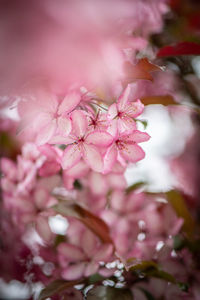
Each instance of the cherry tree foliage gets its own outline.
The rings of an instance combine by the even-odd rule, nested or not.
[[[198,83],[192,87],[184,68],[184,59],[191,63],[188,57],[199,54],[198,24],[190,28],[197,40],[178,42],[176,36],[178,25],[174,34],[168,26],[176,13],[189,18],[181,9],[178,1],[153,0],[77,1],[50,2],[30,1],[30,8],[23,0],[19,5],[1,5],[6,17],[1,21],[8,36],[7,42],[10,46],[14,35],[21,26],[17,19],[21,16],[25,35],[14,44],[16,55],[9,51],[1,55],[12,62],[16,59],[15,69],[7,71],[0,85],[1,112],[0,117],[1,174],[0,251],[0,277],[7,283],[14,279],[24,283],[31,289],[26,299],[134,299],[138,300],[151,299],[199,299],[199,247],[198,200],[199,192],[195,183],[197,178],[196,167],[199,153],[196,145],[197,133],[191,138],[181,156],[168,162],[172,173],[177,179],[172,190],[153,192],[147,189],[148,182],[137,182],[131,185],[127,183],[126,171],[145,158],[144,146],[151,142],[151,132],[147,133],[144,117],[146,106],[158,104],[167,107],[172,116],[180,108],[187,112],[188,116],[196,119],[199,127]],[[30,21],[20,13],[20,5],[30,15]],[[5,110],[17,112],[18,117],[15,121]],[[37,294],[33,288],[37,282],[43,286]],[[17,59],[17,47],[24,49],[24,54]],[[38,25],[34,25],[34,18],[37,14],[42,33]],[[182,102],[183,94],[189,98],[189,105]],[[17,29],[8,26],[10,18]],[[60,222],[62,226],[59,231],[55,225]],[[191,172],[191,178],[181,175]],[[3,58],[2,69],[7,69]],[[37,49],[41,42],[41,54]],[[33,33],[38,31],[38,38]],[[187,154],[192,152],[189,159]]]

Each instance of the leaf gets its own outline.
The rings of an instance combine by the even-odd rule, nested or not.
[[[161,71],[162,69],[161,67],[149,62],[147,58],[144,58],[140,60],[139,61],[136,65],[134,65],[129,62],[125,62],[124,64],[124,68],[125,78],[124,83],[127,84],[139,79],[148,80],[153,81],[153,76],[152,78],[151,72],[157,71]]]
[[[133,296],[131,290],[130,290],[126,288],[117,288],[106,286],[99,286],[89,290],[89,291],[86,298],[88,300],[114,300],[112,299],[119,300],[133,300]]]
[[[200,55],[200,44],[199,44],[192,42],[181,42],[174,45],[166,46],[160,49],[157,54],[157,57],[177,56],[184,55]]]
[[[127,188],[126,189],[126,194],[132,193],[131,192],[136,190],[142,187],[147,183],[142,181],[141,181],[136,183],[135,183],[130,186]]]
[[[63,200],[61,200],[57,206],[56,204],[53,208],[55,211],[64,216],[73,217],[79,220],[86,226],[94,233],[98,236],[103,243],[113,243],[111,238],[110,237],[109,232],[109,228],[105,222],[101,219],[92,213],[73,201]]]
[[[181,250],[186,246],[187,246],[186,240],[181,236],[179,235],[177,235],[173,237],[173,246],[174,250],[178,251]]]
[[[139,259],[133,258],[129,258],[126,262],[125,264],[126,270],[136,271],[137,272],[143,272],[151,269],[157,269],[158,267],[156,263],[152,261],[143,261]]]
[[[144,261],[137,259],[133,259],[135,258],[127,260],[127,263],[129,263],[130,267],[129,265],[128,270],[130,270],[135,272],[138,274],[142,273],[144,276],[155,277],[161,279],[168,281],[166,282],[176,283],[176,279],[170,274],[162,270],[160,270],[158,265],[153,261]],[[126,270],[128,265],[126,264]]]
[[[47,299],[47,298],[59,293],[65,290],[70,287],[71,287],[77,284],[79,284],[82,282],[79,280],[70,281],[60,280],[56,280],[52,282],[43,289],[40,294],[38,300],[42,300]]]
[[[160,104],[167,106],[168,105],[176,105],[178,104],[171,95],[161,95],[159,96],[149,96],[141,98],[141,102],[145,105]]]
[[[165,281],[173,283],[176,283],[176,278],[175,280],[174,276],[169,273],[162,270],[156,269],[158,270],[151,270],[148,272],[147,273],[148,276],[153,277],[154,277],[165,280]]]
[[[148,122],[149,121],[145,120],[135,119],[135,121],[140,123],[143,124],[145,130],[147,128]]]
[[[178,217],[179,217],[183,218],[184,222],[183,226],[183,230],[187,233],[187,235],[191,237],[193,235],[195,227],[195,223],[186,205],[183,197],[180,192],[179,192],[175,190],[170,190],[172,191],[166,192],[167,199],[175,211]]]
[[[101,275],[97,273],[94,274],[89,277],[89,283],[92,284],[96,283],[97,282],[102,281],[106,278]]]

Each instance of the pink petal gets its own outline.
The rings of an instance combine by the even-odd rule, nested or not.
[[[104,173],[106,173],[110,172],[115,163],[117,159],[117,149],[114,143],[107,151],[104,157]]]
[[[89,169],[89,168],[86,163],[82,160],[81,159],[78,163],[68,170],[66,171],[64,171],[66,176],[69,176],[75,178],[79,178],[84,176],[88,173]]]
[[[61,164],[63,169],[69,169],[75,165],[80,159],[81,157],[81,153],[77,145],[69,145],[64,152]]]
[[[93,274],[97,273],[97,272],[99,268],[99,264],[95,262],[91,261],[93,262],[88,263],[86,266],[84,273],[85,277],[88,277],[92,275]]]
[[[121,111],[125,110],[128,100],[130,93],[131,90],[130,85],[127,85],[127,86],[121,95],[118,99],[117,104],[119,111]]]
[[[56,130],[56,120],[53,120],[52,122],[47,125],[42,128],[37,135],[36,139],[36,143],[37,145],[41,145],[46,143],[51,139],[54,134]]]
[[[49,195],[46,189],[44,188],[37,187],[39,188],[35,189],[34,196],[34,201],[37,207],[37,208],[42,209],[47,205],[49,199]]]
[[[87,230],[83,233],[82,238],[82,247],[84,251],[89,258],[92,258],[93,255],[96,247],[97,242],[95,237],[93,233],[91,231]]]
[[[112,120],[113,119],[118,115],[118,111],[116,103],[115,103],[111,105],[108,110],[108,115],[107,113],[108,120]]]
[[[82,250],[78,247],[74,245],[65,243],[62,243],[58,245],[57,249],[59,254],[64,256],[68,260],[71,262],[81,261],[85,259],[86,258],[85,255]]]
[[[113,252],[113,246],[110,244],[105,244],[103,245],[102,245],[93,257],[93,260],[97,262],[102,261],[107,261],[109,259]]]
[[[101,155],[95,146],[84,143],[83,148],[83,157],[85,161],[94,171],[98,172],[102,172],[103,168],[103,160]]]
[[[91,191],[94,195],[98,195],[98,196],[106,194],[109,188],[107,181],[104,175],[103,177],[102,174],[94,172],[91,172],[88,179],[89,186]]]
[[[65,270],[62,271],[62,278],[66,279],[67,280],[75,280],[81,278],[83,276],[85,268],[85,264],[83,261],[82,263],[78,263],[73,265],[68,266]]]
[[[60,134],[67,135],[71,132],[72,127],[71,124],[71,120],[67,117],[60,117],[57,119],[57,123],[58,129],[60,133]]]
[[[134,132],[127,137],[127,140],[131,142],[129,143],[134,142],[139,143],[144,142],[149,140],[150,138],[149,134],[148,134],[144,132],[138,131],[140,130],[135,130]]]
[[[68,145],[74,143],[75,139],[70,136],[56,135],[55,135],[50,139],[49,139],[48,143],[51,144],[61,144]]]
[[[77,137],[83,137],[86,131],[87,127],[87,120],[85,115],[82,111],[78,110],[72,112],[71,116],[72,122],[72,127],[74,132]]]
[[[50,242],[53,236],[53,232],[52,234],[50,227],[48,223],[48,219],[45,218],[41,216],[38,216],[36,220],[36,230],[40,236],[41,236],[44,241],[49,242]]]
[[[132,102],[127,104],[127,106],[124,111],[128,116],[135,118],[141,114],[142,114],[143,110],[144,110],[144,106],[140,100],[138,98],[137,101]]]
[[[103,131],[95,131],[89,134],[88,134],[85,140],[87,144],[93,144],[97,146],[100,146],[105,147],[111,145],[112,141],[113,141],[113,137],[108,133]]]
[[[145,153],[142,149],[141,147],[136,144],[135,145],[131,144],[125,144],[124,148],[120,150],[120,154],[124,159],[129,161],[132,162],[136,162],[144,158],[145,157]]]
[[[49,126],[47,125],[53,121],[53,117],[52,114],[44,112],[40,113],[39,111],[38,113],[34,118],[33,120],[29,119],[29,123],[32,122],[34,123],[30,124],[31,125],[32,125],[34,129],[39,131],[42,127]]]
[[[59,106],[58,110],[58,114],[62,114],[66,112],[67,113],[71,112],[79,103],[81,99],[81,96],[79,92],[75,91],[68,93],[63,100]]]
[[[131,132],[136,129],[136,124],[134,120],[128,117],[125,117],[121,119],[120,117],[117,121],[118,121],[118,125],[119,133],[123,133],[127,132],[127,133]]]

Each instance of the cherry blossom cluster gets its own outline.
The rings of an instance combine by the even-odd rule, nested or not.
[[[149,135],[137,129],[136,118],[143,112],[144,106],[139,99],[130,99],[131,88],[129,84],[124,90],[115,103],[111,105],[107,108],[99,105],[95,97],[87,93],[81,94],[81,91],[74,90],[69,92],[63,99],[55,96],[50,98],[42,99],[38,98],[31,101],[21,101],[19,104],[19,111],[24,128],[33,131],[36,144],[38,145],[51,144],[59,146],[64,145],[65,149],[60,159],[61,166],[64,170],[68,170],[78,164],[82,159],[92,170],[106,174],[111,171],[116,162],[119,162],[122,166],[126,166],[127,162],[136,162],[144,158],[145,153],[137,143],[148,141]]]

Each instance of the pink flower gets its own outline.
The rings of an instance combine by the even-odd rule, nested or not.
[[[36,134],[36,144],[41,145],[50,142],[51,138],[56,134],[63,134],[68,135],[71,130],[71,121],[69,117],[69,113],[71,113],[79,103],[81,99],[80,93],[76,91],[70,91],[64,98],[60,103],[55,96],[41,92],[36,95],[36,99],[27,101],[25,102],[21,101],[18,106],[19,113],[22,119],[23,126],[31,127]]]
[[[73,134],[69,134],[71,135],[62,141],[66,142],[69,144],[64,152],[62,160],[62,165],[63,169],[69,169],[75,165],[80,161],[82,156],[84,160],[95,172],[101,172],[103,169],[103,161],[101,153],[97,147],[109,147],[113,140],[113,137],[109,133],[102,131],[96,131],[87,133],[87,126],[88,128],[87,120],[85,114],[81,111],[74,111],[71,116],[72,120],[73,130]]]
[[[118,99],[117,103],[112,104],[109,109],[108,112],[108,120],[111,120],[111,126],[109,130],[109,132],[114,133],[118,131],[121,133],[125,132],[130,133],[131,131],[136,129],[136,125],[134,120],[132,119],[135,118],[143,112],[144,108],[144,106],[138,98],[138,100],[134,102],[130,102],[129,100],[129,96],[131,91],[130,85],[128,85],[124,91]]]
[[[58,247],[58,258],[60,262],[62,269],[62,277],[67,280],[74,280],[83,277],[87,277],[93,274],[98,272],[100,266],[99,262],[103,261],[108,262],[112,255],[113,251],[113,246],[110,244],[105,244],[99,245],[96,238],[91,232],[87,230],[83,234],[81,238],[81,246],[65,243],[61,243]]]
[[[106,154],[104,158],[104,173],[109,172],[113,166],[117,159],[122,165],[125,165],[127,161],[133,162],[134,163],[144,158],[145,157],[145,153],[142,148],[137,144],[143,142],[144,142],[149,140],[150,136],[147,133],[141,132],[138,130],[134,130],[133,133],[129,134],[124,133],[120,135],[116,135],[115,140],[111,147],[108,149]]]

